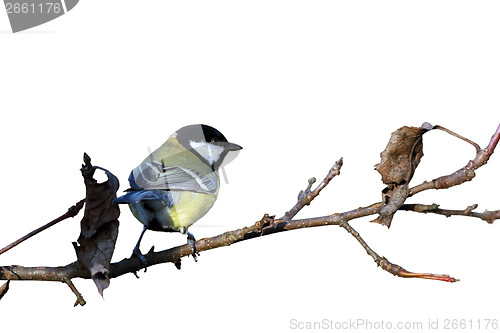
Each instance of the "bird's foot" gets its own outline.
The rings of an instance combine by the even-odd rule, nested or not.
[[[195,247],[196,240],[194,236],[190,233],[186,231],[187,235],[187,242],[191,249],[191,253],[195,262],[197,262],[197,258],[196,245]]]
[[[148,271],[147,270],[147,261],[146,259],[138,247],[135,247],[132,253],[131,258],[136,257],[140,259],[141,263],[140,269],[144,268],[144,272]],[[134,272],[137,278],[138,277],[136,273]]]

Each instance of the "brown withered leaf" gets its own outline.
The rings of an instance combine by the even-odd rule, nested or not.
[[[120,214],[119,206],[112,202],[116,197],[116,192],[119,187],[119,181],[115,176],[105,169],[96,166],[92,166],[90,158],[87,154],[84,154],[84,164],[81,169],[82,174],[86,187],[86,202],[84,216],[81,222],[81,232],[84,237],[88,238],[92,236],[101,226],[118,218]],[[96,169],[104,170],[109,180],[99,184],[93,177]]]
[[[390,227],[394,214],[404,203],[409,194],[409,183],[398,185],[392,184],[387,186],[382,192],[384,202],[384,206],[375,220],[371,221],[377,223]]]
[[[77,255],[78,261],[84,265],[90,272],[93,280],[97,287],[99,292],[103,297],[103,290],[107,288],[110,284],[109,273],[109,266],[116,242],[118,234],[118,229],[119,223],[117,219],[104,225],[90,238],[86,238],[81,235],[78,239],[78,244],[73,243]]]
[[[422,136],[434,127],[428,123],[424,123],[421,127],[403,127],[392,133],[386,148],[381,154],[381,162],[374,167],[381,174],[383,182],[388,185],[382,192],[384,206],[376,220],[371,221],[390,227],[394,213],[403,205],[409,194],[409,183],[423,155],[423,147]]]
[[[7,282],[3,284],[0,288],[0,299],[2,299],[4,295],[8,292],[9,288],[10,280],[7,281]]]
[[[81,169],[84,179],[86,187],[86,203],[84,216],[81,222],[81,232],[77,242],[73,243],[77,256],[79,262],[89,270],[101,296],[103,295],[103,290],[109,286],[109,266],[114,250],[118,234],[118,230],[119,224],[118,219],[120,212],[118,206],[112,202],[116,197],[116,192],[119,186],[118,179],[108,171],[102,168],[91,165],[90,157],[84,153],[84,159],[85,163]],[[108,180],[102,183],[97,183],[93,176],[96,169],[100,169],[106,172]]]
[[[434,127],[428,123],[424,123],[421,127],[402,127],[391,134],[391,137],[384,151],[380,154],[381,158],[381,162],[374,167],[382,176],[382,181],[386,184],[400,184],[404,182],[409,183],[423,155],[423,149],[422,136]]]

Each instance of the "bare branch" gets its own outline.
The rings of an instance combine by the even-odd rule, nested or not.
[[[373,205],[342,213],[321,217],[288,221],[280,220],[265,214],[262,219],[250,226],[221,234],[213,237],[200,239],[195,243],[198,253],[221,247],[228,246],[237,242],[290,230],[328,225],[339,225],[344,222],[361,217],[379,213],[381,202]],[[0,271],[0,280],[19,280],[64,281],[64,279],[82,278],[87,279],[91,278],[89,271],[77,262],[61,267],[38,267],[4,266],[4,271],[9,272],[8,276]],[[157,252],[151,251],[145,255],[147,262],[147,267],[168,262],[176,263],[182,258],[191,254],[191,249],[188,244]],[[127,273],[135,272],[143,268],[140,258],[132,257],[110,265],[109,272],[109,277],[114,278]]]
[[[479,206],[476,204],[472,205],[463,210],[455,210],[441,209],[438,204],[427,205],[419,204],[405,204],[398,209],[406,211],[412,211],[422,213],[431,213],[443,215],[449,217],[453,215],[462,216],[474,217],[479,218],[491,224],[497,219],[500,219],[500,210],[492,211],[485,210],[483,213],[477,212],[472,211]]]
[[[292,209],[286,213],[281,219],[284,220],[291,220],[304,206],[309,205],[314,198],[319,195],[322,189],[325,188],[334,177],[340,174],[340,170],[343,164],[343,158],[341,158],[337,161],[336,161],[325,178],[317,187],[314,191],[311,191],[311,188],[314,182],[316,182],[316,178],[309,179],[309,184],[305,191],[301,191],[298,196],[298,201]]]
[[[493,153],[500,139],[500,124],[499,124],[488,145],[485,149],[485,150],[489,152],[490,156]]]
[[[345,228],[363,247],[366,250],[367,254],[371,256],[377,264],[379,266],[384,270],[396,276],[404,278],[417,278],[438,280],[448,282],[455,282],[460,281],[448,275],[444,275],[427,273],[416,273],[410,272],[406,270],[400,266],[392,263],[388,261],[385,257],[381,257],[374,251],[370,248],[366,242],[362,239],[360,235],[355,229],[350,226],[348,222],[341,223],[341,227]]]
[[[444,127],[439,125],[437,125],[433,126],[434,129],[438,129],[443,131],[464,141],[474,146],[476,150],[476,152],[479,152],[481,148],[478,144],[456,133],[451,131]]]
[[[320,217],[292,220],[300,210],[311,202],[329,183],[335,176],[339,175],[343,162],[342,158],[336,162],[322,182],[313,190],[314,178],[310,179],[307,188],[299,194],[298,200],[292,209],[279,219],[267,214],[253,225],[208,238],[198,240],[195,245],[198,252],[201,252],[247,240],[289,230],[329,225],[338,225],[347,230],[363,247],[366,251],[382,269],[394,275],[405,278],[419,278],[453,282],[459,281],[447,275],[424,273],[412,273],[380,256],[362,239],[360,235],[348,222],[354,219],[380,213],[385,204],[381,202],[349,211]],[[0,280],[25,280],[58,281],[66,283],[77,297],[77,304],[84,305],[85,301],[71,281],[74,277],[88,279],[92,278],[88,268],[78,261],[65,266],[57,267],[37,267],[3,266],[0,272]],[[500,125],[485,149],[479,149],[475,158],[468,163],[465,167],[447,176],[440,177],[430,182],[425,182],[410,189],[410,195],[414,195],[422,191],[433,188],[438,189],[446,188],[458,185],[470,180],[475,176],[474,170],[485,164],[493,153],[500,139]],[[463,210],[450,210],[440,209],[438,205],[404,204],[398,209],[424,213],[433,213],[447,216],[458,215],[480,218],[490,223],[500,218],[500,211],[486,211],[482,213],[474,212],[478,205],[473,205]],[[187,244],[155,253],[153,249],[145,255],[148,266],[169,262],[174,263],[179,269],[181,258],[191,255],[191,247]],[[114,278],[127,273],[133,273],[143,268],[143,263],[137,257],[132,257],[109,265],[109,278]],[[1,250],[0,254],[13,247],[33,235],[66,218],[75,216],[83,206],[85,200],[82,200],[61,217],[38,229]],[[2,289],[8,289],[8,282]]]
[[[43,226],[33,231],[22,237],[16,241],[1,249],[0,250],[0,255],[6,252],[16,246],[35,235],[44,230],[70,217],[75,217],[81,209],[87,199],[83,199],[76,204],[68,209],[68,212],[59,217]]]
[[[70,279],[66,277],[64,277],[63,280],[63,282],[67,284],[73,293],[74,293],[77,298],[77,299],[74,304],[75,308],[78,305],[84,306],[86,303],[86,302],[83,298],[83,297],[78,291]]]
[[[484,149],[479,149],[474,159],[468,162],[466,166],[449,175],[440,177],[429,182],[425,181],[419,185],[415,186],[410,189],[410,197],[422,191],[432,189],[444,189],[459,185],[467,181],[472,180],[475,176],[475,170],[487,163],[490,157],[493,153],[500,138],[500,124],[496,131],[492,137],[488,146]]]
[[[0,287],[0,299],[2,299],[4,295],[8,292],[9,288],[10,280],[9,280],[1,286]]]
[[[404,278],[416,278],[437,280],[447,282],[457,282],[461,280],[448,276],[450,275],[446,275],[427,273],[416,273],[410,272],[401,267],[401,266],[390,263],[384,256],[377,263],[381,268],[396,276]]]
[[[65,277],[71,279],[77,277],[87,279],[91,278],[89,271],[84,268],[78,262],[74,262],[68,265],[56,267],[27,267],[15,265],[9,266],[2,266],[2,271],[0,271],[0,280],[25,280],[48,281],[53,281],[64,282]]]

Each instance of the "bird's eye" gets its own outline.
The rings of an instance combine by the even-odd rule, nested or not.
[[[220,141],[216,138],[212,138],[211,141],[212,142],[218,142]]]

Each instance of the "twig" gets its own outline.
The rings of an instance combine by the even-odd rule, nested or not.
[[[353,228],[350,225],[347,221],[346,221],[339,225],[342,227],[356,239],[363,247],[366,250],[367,254],[371,256],[374,260],[378,264],[381,258],[378,254],[369,247],[367,243],[363,240],[358,232]]]
[[[500,139],[500,123],[495,133],[493,134],[491,139],[488,145],[485,149],[486,150],[491,153],[490,154],[490,155],[493,153]]]
[[[319,195],[322,189],[325,188],[334,177],[340,174],[340,170],[343,164],[343,158],[341,158],[337,161],[336,161],[323,181],[317,186],[315,190],[311,191],[312,184],[316,182],[316,178],[312,178],[308,180],[309,184],[305,191],[301,191],[298,196],[298,201],[293,208],[289,211],[285,213],[281,220],[291,220],[304,206],[309,205],[314,198]]]
[[[41,227],[31,232],[12,243],[1,249],[0,250],[0,255],[6,252],[16,246],[35,235],[44,230],[68,218],[76,216],[83,206],[85,202],[85,199],[83,199],[76,204],[68,209],[67,213],[66,213],[52,221]]]
[[[450,275],[446,275],[427,273],[416,273],[410,272],[401,267],[401,266],[390,263],[385,257],[382,257],[377,263],[382,269],[396,276],[404,278],[416,278],[437,280],[447,282],[457,282],[461,280],[448,276]]]
[[[488,146],[484,149],[479,149],[474,159],[468,162],[466,166],[449,175],[440,177],[429,182],[425,181],[418,185],[411,188],[409,196],[410,197],[422,191],[433,189],[444,189],[459,185],[467,181],[472,180],[475,176],[475,170],[486,164],[493,153],[500,138],[500,124],[493,135]]]
[[[352,228],[348,222],[343,222],[340,226],[347,230],[363,247],[366,250],[367,254],[371,256],[377,264],[379,266],[384,270],[396,276],[404,278],[417,278],[438,280],[448,282],[455,282],[460,281],[448,275],[444,275],[427,273],[416,273],[410,272],[406,270],[400,266],[392,263],[388,261],[385,257],[381,257],[374,251],[369,247],[367,243],[363,240],[358,232],[353,228]]]
[[[468,139],[444,127],[439,125],[437,125],[433,126],[434,129],[438,129],[443,131],[464,141],[474,146],[476,150],[476,152],[479,152],[481,149],[481,147],[476,143],[471,140]]]
[[[10,280],[6,280],[8,281],[1,286],[0,287],[0,299],[2,299],[4,295],[8,292],[10,283]]]
[[[6,283],[5,283],[1,286],[0,287],[0,299],[2,299],[4,295],[8,292],[10,283],[10,279],[8,279]],[[4,274],[8,276],[9,275],[7,271],[2,267],[2,270]]]
[[[436,204],[429,205],[417,204],[405,204],[398,209],[406,211],[412,211],[422,213],[431,213],[443,215],[447,217],[454,215],[458,215],[479,218],[491,224],[497,219],[500,219],[500,210],[492,211],[485,210],[483,213],[477,212],[472,211],[479,206],[476,204],[472,205],[463,210],[454,210],[442,209]]]
[[[76,288],[70,279],[66,277],[64,277],[63,280],[64,283],[68,285],[71,290],[75,295],[77,298],[77,299],[74,304],[75,308],[78,305],[84,306],[86,303],[86,302],[83,297]]]

